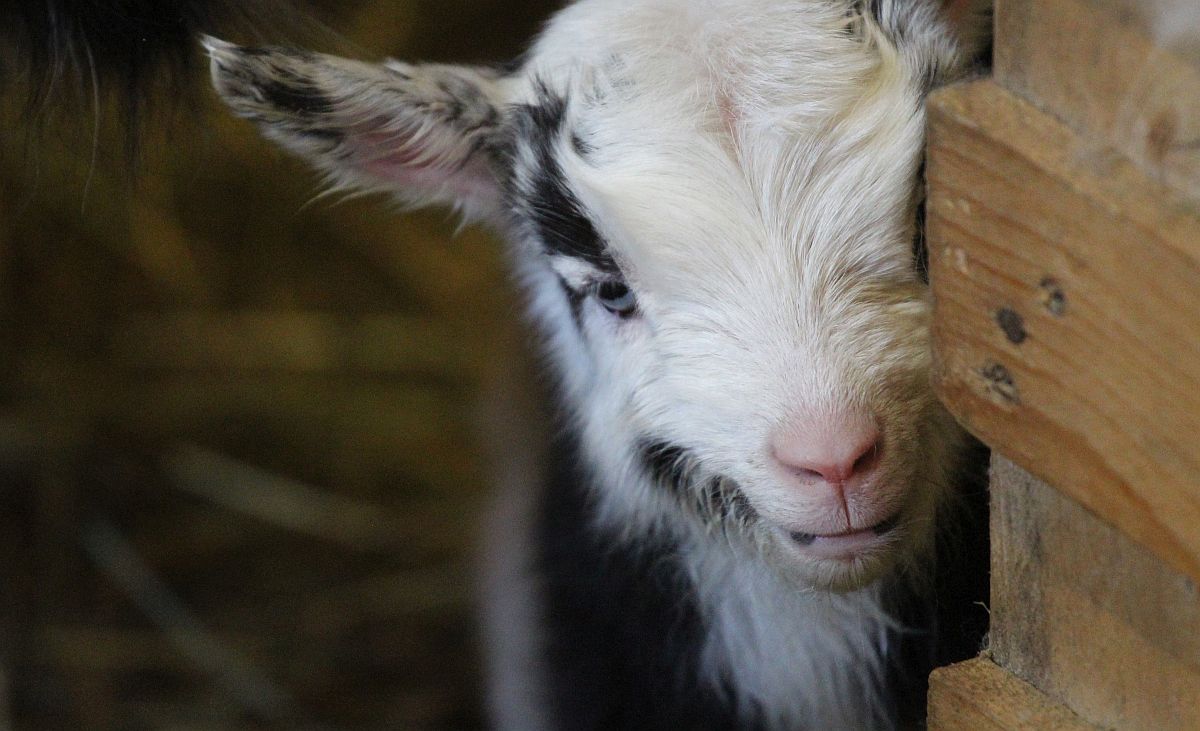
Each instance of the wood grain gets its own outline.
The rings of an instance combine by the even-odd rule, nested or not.
[[[1090,140],[1092,154],[1104,154],[1109,147],[1128,157],[1155,179],[1200,199],[1200,53],[1181,45],[1187,31],[1156,19],[1170,16],[1170,5],[1180,10],[1184,4],[1155,0],[999,0],[996,5],[995,77],[997,82],[1058,117]],[[1164,37],[1152,41],[1155,32]]]
[[[928,233],[934,298],[935,385],[944,402],[973,433],[1026,468],[1071,495],[1193,579],[1200,575],[1200,392],[1200,205],[1146,176],[1139,168],[1115,155],[1099,157],[1070,128],[988,80],[937,92],[930,104]]]
[[[930,680],[928,728],[932,731],[1096,731],[1093,727],[1031,686],[984,658],[978,658],[933,671]]]
[[[1200,729],[1200,594],[1195,583],[1171,570],[1163,562],[1073,501],[998,455],[992,462],[992,541],[993,555],[990,654],[997,663],[1098,726],[1125,729]]]

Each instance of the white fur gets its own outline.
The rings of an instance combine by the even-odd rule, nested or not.
[[[904,504],[909,516],[907,546],[893,548],[917,563],[926,560],[934,511],[954,468],[959,435],[928,390],[928,303],[909,262],[914,181],[924,136],[916,54],[935,53],[951,75],[958,59],[940,27],[930,23],[917,48],[896,49],[867,23],[865,42],[833,32],[846,24],[838,3],[581,2],[557,17],[531,55],[531,70],[570,98],[569,123],[597,151],[585,160],[563,148],[557,157],[620,262],[645,314],[638,323],[618,323],[593,302],[584,303],[586,338],[579,338],[541,261],[524,263],[542,325],[549,331],[584,441],[602,484],[596,521],[633,536],[664,529],[685,536],[692,577],[712,628],[704,653],[710,677],[732,682],[744,711],[785,729],[809,721],[817,728],[881,728],[888,724],[879,690],[885,626],[876,586],[836,595],[819,587],[858,585],[894,565],[895,555],[849,567],[816,565],[797,554],[778,530],[727,539],[702,530],[640,470],[632,439],[647,433],[692,447],[705,468],[734,478],[759,512],[776,526],[823,526],[830,517],[798,501],[772,471],[765,449],[770,431],[800,414],[814,419],[847,403],[864,403],[881,417],[891,453],[875,498],[886,505],[851,504],[862,515],[881,516]],[[575,262],[556,270],[570,282],[583,276]]]
[[[706,672],[714,684],[725,678],[737,686],[745,716],[762,716],[775,728],[868,729],[890,726],[886,699],[880,695],[884,672],[881,659],[886,649],[886,630],[895,624],[880,607],[877,586],[843,594],[799,589],[779,581],[770,568],[755,559],[702,544],[691,553],[693,577],[712,626],[704,654]]]
[[[837,32],[846,25],[845,8],[836,2],[581,2],[569,8],[553,23],[531,54],[531,73],[569,91],[568,123],[598,150],[586,160],[560,149],[558,161],[621,264],[646,316],[633,323],[615,323],[593,302],[584,303],[587,338],[577,338],[561,301],[544,271],[527,272],[536,293],[535,311],[551,334],[591,457],[609,488],[600,495],[603,520],[628,530],[655,529],[679,516],[658,490],[639,479],[632,438],[645,433],[689,446],[709,469],[734,478],[761,514],[778,525],[830,529],[823,506],[807,504],[779,479],[765,451],[770,431],[798,418],[818,419],[846,405],[866,406],[879,416],[891,451],[878,490],[849,506],[858,515],[877,518],[947,482],[938,467],[953,463],[954,431],[928,390],[927,300],[910,262],[912,204],[923,134],[919,64],[905,54],[935,53],[948,70],[958,61],[942,29],[931,23],[915,46],[897,50],[870,24],[864,22],[865,41]],[[810,566],[810,579],[830,568]],[[582,274],[557,268],[570,281]],[[542,271],[541,259],[522,264]]]
[[[597,484],[595,524],[633,543],[660,532],[678,540],[710,631],[703,652],[707,677],[732,686],[739,709],[776,727],[876,728],[889,726],[881,694],[887,618],[880,604],[879,577],[897,571],[915,575],[929,559],[933,523],[956,468],[961,434],[934,399],[929,383],[929,302],[910,258],[927,86],[962,74],[962,56],[931,3],[879,0],[875,15],[857,15],[850,0],[581,0],[556,15],[515,76],[449,68],[401,66],[404,78],[343,60],[296,61],[330,90],[333,111],[280,119],[250,78],[275,73],[261,58],[239,59],[232,48],[210,42],[216,83],[236,110],[263,123],[269,134],[343,180],[400,190],[407,200],[456,204],[508,232],[515,264],[558,372],[569,412]],[[638,298],[639,316],[618,320],[590,296],[583,299],[578,330],[559,279],[574,287],[609,276],[578,260],[543,254],[527,222],[509,216],[475,144],[498,130],[484,125],[463,134],[452,95],[437,80],[466,79],[511,122],[521,105],[541,103],[544,88],[566,101],[564,132],[553,141],[553,156]],[[846,495],[845,510],[797,487],[770,456],[770,435],[795,424],[823,420],[852,407],[876,418],[883,443],[879,467],[866,488]],[[638,454],[638,439],[647,437],[687,447],[692,475],[735,482],[760,519],[717,525],[673,498],[649,478]],[[888,543],[851,561],[818,559],[798,549],[789,532],[825,533],[877,523],[901,509],[904,518]],[[538,587],[513,577],[528,556],[498,557],[510,595],[493,592],[493,629],[518,616],[526,649],[499,631],[497,662],[529,666],[529,604]],[[509,683],[492,688],[505,727],[519,729],[538,692]],[[515,139],[506,162],[511,188],[528,191],[538,162],[537,140]],[[335,146],[315,143],[301,131],[335,121],[350,134]],[[486,121],[486,109],[467,106],[466,117]],[[495,543],[497,551],[526,545],[515,539]],[[591,150],[584,156],[572,148],[575,136]]]

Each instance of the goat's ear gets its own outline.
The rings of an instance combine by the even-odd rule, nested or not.
[[[236,114],[256,122],[265,135],[325,171],[334,185],[391,191],[412,204],[450,204],[470,217],[485,218],[499,210],[501,190],[496,171],[504,83],[498,73],[489,69],[440,65],[368,64],[337,57],[284,48],[244,48],[208,36],[202,41],[209,54],[214,87]]]

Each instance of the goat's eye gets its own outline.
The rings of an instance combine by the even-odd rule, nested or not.
[[[626,284],[620,281],[607,281],[598,285],[595,291],[596,298],[602,306],[612,313],[622,317],[627,317],[633,314],[637,305],[635,296]]]

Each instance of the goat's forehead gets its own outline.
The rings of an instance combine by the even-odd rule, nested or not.
[[[551,98],[546,103],[558,107],[559,120],[547,125],[543,107],[536,113],[543,124],[527,125],[515,159],[516,172],[536,208],[554,207],[560,215],[566,198],[578,204],[573,212],[587,218],[598,245],[618,260],[630,264],[636,278],[685,288],[698,276],[711,282],[764,284],[762,271],[778,273],[778,277],[819,276],[822,271],[872,263],[878,272],[905,266],[909,252],[904,238],[917,178],[922,123],[913,94],[913,113],[889,118],[866,115],[857,120],[822,121],[805,130],[782,127],[732,131],[700,122],[654,114],[629,115],[627,124],[598,128],[566,112],[570,104]],[[557,194],[552,202],[545,197],[548,189]]]
[[[539,122],[520,128],[514,174],[529,186],[548,172],[577,200],[611,253],[632,263],[642,277],[681,284],[698,273],[762,269],[790,277],[799,266],[811,277],[821,267],[845,269],[845,260],[870,261],[891,272],[906,263],[907,248],[896,240],[909,223],[903,219],[915,185],[922,130],[920,61],[898,56],[847,32],[846,12],[833,2],[647,0],[636,4],[614,0],[583,0],[559,16],[536,45],[526,67],[528,86],[523,108]],[[726,282],[762,279],[724,276]]]
[[[623,116],[644,111],[663,118],[726,122],[755,118],[800,124],[810,115],[829,115],[851,103],[877,65],[879,57],[863,39],[849,32],[847,11],[853,3],[805,0],[581,0],[557,15],[529,54],[529,70],[558,88],[589,99],[589,120],[619,127]]]

